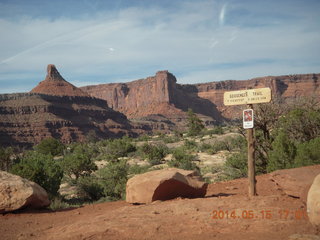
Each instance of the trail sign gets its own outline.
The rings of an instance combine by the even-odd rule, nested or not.
[[[252,89],[224,92],[224,105],[229,106],[236,105],[240,105],[247,104],[249,109],[243,110],[243,126],[247,131],[248,155],[248,169],[249,191],[249,196],[253,196],[257,195],[256,190],[255,165],[255,149],[254,128],[253,130],[254,125],[253,104],[262,103],[267,103],[271,101],[271,88],[258,88],[256,89]]]
[[[243,111],[243,128],[245,129],[249,129],[254,127],[254,118],[253,109],[247,109]]]
[[[269,88],[258,88],[256,89],[251,89],[245,90],[233,91],[225,92],[224,95],[224,105],[229,106],[234,105],[251,104],[262,103],[266,103],[271,101],[271,89]]]

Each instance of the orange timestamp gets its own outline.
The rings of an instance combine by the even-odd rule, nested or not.
[[[300,209],[295,210],[285,209],[281,209],[276,211],[274,210],[242,210],[236,209],[238,210],[213,210],[212,212],[212,216],[211,218],[216,220],[229,219],[265,219],[269,220],[276,219],[281,219],[285,220],[289,219],[298,220],[307,220],[308,218],[306,210]]]

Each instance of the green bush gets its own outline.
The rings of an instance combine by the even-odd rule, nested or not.
[[[164,136],[166,137],[162,138],[163,142],[167,144],[169,143],[173,143],[178,142],[182,139],[178,136]]]
[[[131,175],[135,175],[144,173],[148,171],[149,170],[149,166],[141,166],[137,164],[133,165],[132,164],[129,168],[128,174]]]
[[[297,153],[294,162],[294,167],[308,166],[309,165],[320,164],[320,137],[313,139],[308,142],[300,144],[297,145]]]
[[[6,148],[2,148],[0,145],[0,170],[5,171],[9,171],[11,167],[13,164],[13,159],[12,161],[11,157],[13,154],[13,149],[10,147]]]
[[[201,119],[199,119],[197,115],[193,112],[193,110],[189,108],[187,114],[187,119],[188,135],[191,136],[195,136],[199,134],[204,128],[204,126]]]
[[[308,141],[317,137],[320,135],[320,109],[296,108],[289,112],[279,119],[279,124],[278,128],[285,132],[288,136],[291,141],[295,141],[300,143]]]
[[[247,156],[245,153],[241,152],[240,153],[236,153],[229,156],[226,161],[225,165],[228,167],[229,167],[229,179],[233,179],[245,177],[247,176],[248,169],[247,162]]]
[[[183,147],[179,147],[181,148],[176,148],[173,152],[173,159],[167,163],[171,167],[173,167],[188,170],[192,170],[199,169],[193,161],[195,160],[195,156],[187,153]]]
[[[65,174],[69,176],[71,180],[74,175],[76,180],[81,176],[86,176],[90,175],[93,171],[97,170],[97,166],[95,164],[92,160],[89,152],[85,145],[84,145],[79,144],[74,147],[73,151],[65,156],[62,162],[62,166]]]
[[[224,131],[222,127],[220,126],[216,126],[212,129],[210,129],[206,131],[206,134],[211,135],[215,134],[220,135],[224,134]]]
[[[164,157],[168,154],[169,150],[165,145],[160,145],[156,146],[146,143],[140,147],[140,152],[142,152],[143,156],[148,159],[148,161],[151,165],[155,165],[160,164]]]
[[[151,137],[149,135],[145,134],[142,134],[144,135],[140,135],[137,139],[136,137],[136,141],[142,141],[142,142],[150,140]]]
[[[296,148],[294,143],[290,140],[288,136],[284,131],[280,131],[278,135],[275,139],[272,145],[273,150],[269,153],[269,159],[267,167],[267,171],[269,172],[274,171],[278,169],[285,169],[293,167],[294,161],[296,154]]]
[[[128,175],[129,167],[126,161],[127,160],[120,160],[118,161],[110,162],[106,167],[101,169],[97,172],[98,178],[100,178],[100,180],[104,190],[103,192],[105,197],[111,200],[125,199],[125,193],[126,183],[128,179]]]
[[[136,146],[132,143],[132,139],[131,139],[127,137],[124,137],[120,139],[115,139],[104,141],[106,158],[109,160],[115,160],[121,157],[127,157],[129,153],[135,152],[136,150]]]
[[[50,154],[53,156],[62,155],[64,149],[64,145],[58,140],[54,138],[48,138],[43,140],[33,148],[39,153],[47,155]]]
[[[213,148],[213,145],[211,144],[206,143],[202,143],[198,148],[199,151],[202,152],[207,152],[208,154],[212,154],[216,153]]]
[[[198,145],[194,140],[190,140],[186,139],[184,142],[184,143],[183,147],[188,150],[195,151],[197,150],[198,146]]]
[[[103,197],[104,197],[104,188],[101,182],[99,179],[93,176],[82,176],[84,177],[80,177],[77,182],[78,193],[81,198],[88,199],[94,201],[98,200]]]
[[[52,196],[57,195],[61,182],[63,176],[63,172],[59,164],[55,161],[51,155],[45,155],[35,151],[29,151],[20,159],[18,163],[12,166],[11,172],[22,177],[30,180],[37,183],[45,189],[51,197]]]

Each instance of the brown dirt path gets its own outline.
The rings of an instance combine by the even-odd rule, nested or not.
[[[285,186],[279,185],[270,174],[257,177],[257,188],[259,196],[247,198],[247,180],[243,179],[209,185],[207,197],[200,199],[176,199],[169,201],[157,201],[151,204],[143,205],[131,205],[123,201],[90,205],[75,209],[64,210],[59,212],[39,211],[29,211],[0,215],[0,239],[8,240],[13,239],[85,239],[89,240],[104,239],[114,240],[119,239],[132,239],[136,240],[151,239],[159,240],[192,239],[202,240],[206,239],[243,240],[258,239],[265,240],[269,239],[278,240],[287,239],[294,234],[318,234],[309,222],[306,216],[306,205],[302,198],[288,196],[285,192]],[[320,165],[301,169],[299,180],[303,184],[310,184],[300,180],[303,173],[310,178],[310,171],[313,174],[320,173]],[[287,169],[283,175],[288,175]],[[281,173],[277,172],[278,178]]]

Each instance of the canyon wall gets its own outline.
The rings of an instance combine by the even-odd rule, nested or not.
[[[78,88],[66,81],[52,64],[48,64],[46,78],[37,85],[30,93],[12,94],[0,94],[0,145],[18,145],[30,147],[44,139],[50,137],[58,138],[65,143],[76,141],[85,141],[90,132],[101,138],[111,138],[126,135],[132,136],[153,131],[161,131],[166,132],[176,129],[182,129],[186,127],[186,111],[190,108],[208,125],[216,124],[225,120],[241,117],[241,111],[245,106],[234,106],[226,107],[223,103],[223,95],[225,91],[229,91],[254,88],[271,87],[273,98],[281,97],[289,101],[301,97],[315,97],[320,101],[320,74],[308,74],[255,78],[250,80],[240,81],[233,80],[198,84],[178,84],[175,76],[167,71],[160,71],[154,76],[127,83],[119,83],[95,85]]]
[[[95,97],[105,99],[112,108],[123,113],[132,119],[144,117],[150,115],[161,115],[166,117],[176,123],[185,119],[185,112],[189,107],[195,112],[208,124],[220,122],[225,119],[229,119],[238,116],[242,107],[236,106],[226,107],[223,103],[223,95],[225,91],[241,90],[253,88],[271,87],[273,99],[280,97],[287,99],[293,99],[304,96],[309,97],[314,96],[319,98],[320,94],[319,81],[320,74],[308,74],[262,77],[249,80],[234,80],[196,84],[178,84],[175,77],[167,71],[159,71],[155,76],[127,83],[107,84],[93,85],[80,88],[84,91]]]
[[[92,97],[68,96],[57,96],[33,93],[23,93],[19,94],[4,94],[0,95],[0,145],[19,145],[29,147],[48,137],[53,137],[59,139],[64,143],[68,143],[76,141],[85,141],[87,136],[90,131],[95,133],[97,137],[106,138],[112,138],[121,136],[126,134],[133,135],[133,127],[127,119],[126,116],[107,107],[106,101]]]
[[[99,138],[113,138],[125,135],[134,136],[141,132],[148,131],[148,126],[133,124],[129,121],[125,115],[110,108],[105,100],[92,97],[87,93],[64,80],[53,64],[49,64],[47,68],[47,74],[45,80],[41,81],[30,93],[10,94],[0,94],[0,145],[19,145],[23,147],[30,147],[35,144],[46,138],[53,137],[59,139],[65,143],[75,142],[87,140],[88,135],[95,136]]]

